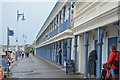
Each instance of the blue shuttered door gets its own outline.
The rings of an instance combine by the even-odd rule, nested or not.
[[[110,47],[113,43],[114,44],[117,46],[117,37],[111,37],[113,38],[108,38],[108,56],[109,58],[110,51]]]

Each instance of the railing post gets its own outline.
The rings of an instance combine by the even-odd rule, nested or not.
[[[71,39],[69,37],[67,40],[67,60],[71,60]]]
[[[102,49],[103,39],[103,35],[104,29],[102,28],[98,28],[98,61],[97,68],[98,68],[97,72],[98,70],[97,75],[98,80],[101,80],[101,71],[102,67],[101,69],[102,63]]]
[[[84,34],[84,38],[85,44],[84,42],[85,46],[84,44],[85,48],[85,71],[84,78],[88,78],[88,52],[89,40],[89,32],[85,32]]]
[[[60,65],[60,56],[59,52],[60,46],[60,41],[58,41],[58,46],[57,50],[58,58],[58,65]]]
[[[62,66],[64,66],[65,56],[65,50],[66,52],[65,44],[64,40],[62,40]]]
[[[77,37],[79,36],[75,35],[74,38],[74,72],[76,72],[76,66],[77,62],[76,64],[77,58]]]
[[[57,66],[57,42],[55,42],[55,62]]]

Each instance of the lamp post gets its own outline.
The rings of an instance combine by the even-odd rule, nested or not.
[[[24,49],[23,49],[25,52],[25,47],[26,41],[26,36],[27,35],[23,34],[23,47]]]
[[[48,38],[47,39],[53,38],[48,34],[47,34],[44,36]]]
[[[22,19],[20,20],[25,20],[24,15],[24,13],[21,14],[21,12],[20,14],[18,10],[17,12],[17,29],[16,42],[16,60],[17,62],[18,52],[18,22],[20,17],[22,17]]]

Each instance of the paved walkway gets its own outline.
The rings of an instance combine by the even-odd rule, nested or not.
[[[9,78],[75,78],[75,77],[70,75],[66,75],[65,72],[55,67],[50,64],[47,63],[42,60],[41,60],[34,56],[30,55],[30,57],[28,58],[24,58],[19,61],[16,66],[13,67],[11,71],[13,73],[11,77]]]

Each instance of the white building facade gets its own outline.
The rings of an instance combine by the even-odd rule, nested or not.
[[[87,69],[88,63],[88,56],[91,50],[97,50],[98,61],[97,62],[97,77],[100,78],[101,74],[102,63],[103,64],[107,62],[108,58],[110,51],[110,49],[109,48],[111,44],[115,44],[116,45],[118,50],[120,51],[120,33],[119,16],[119,6],[118,8],[119,2],[114,2],[106,0],[102,1],[103,0],[98,0],[98,2],[76,2],[74,5],[74,28],[73,26],[72,31],[75,39],[75,37],[77,38],[77,42],[76,44],[78,45],[76,53],[73,54],[79,55],[77,57],[77,63],[76,61],[77,67],[77,71],[81,72],[79,73],[83,73],[86,75],[83,77],[88,77],[88,67]]]

